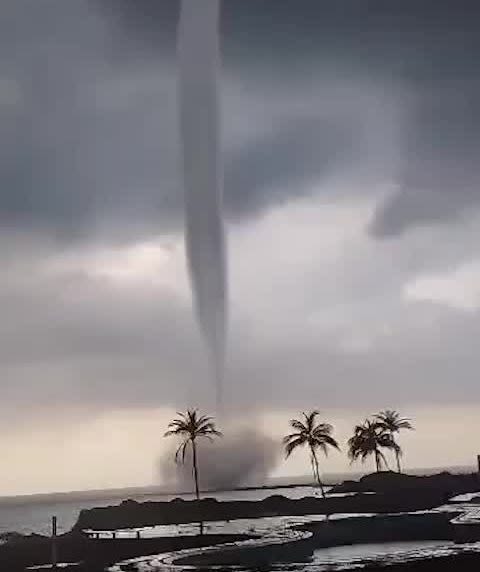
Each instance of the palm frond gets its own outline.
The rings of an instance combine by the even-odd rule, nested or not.
[[[283,444],[285,448],[287,457],[289,457],[295,448],[308,444],[311,450],[320,449],[326,456],[329,446],[338,449],[338,443],[331,435],[333,428],[330,424],[321,422],[317,423],[315,422],[320,413],[316,410],[314,410],[308,413],[304,412],[302,414],[303,420],[293,419],[290,420],[290,425],[295,431],[283,438]]]
[[[307,441],[301,437],[297,437],[299,438],[292,440],[285,444],[285,448],[286,458],[290,457],[293,451],[297,448],[305,445]]]
[[[397,433],[403,429],[410,430],[414,429],[410,419],[402,417],[400,415],[397,411],[388,409],[378,413],[374,417],[385,429],[391,433]]]
[[[303,415],[305,419],[305,423],[306,427],[309,431],[312,431],[315,425],[315,423],[316,417],[320,415],[320,413],[318,410],[314,410],[309,413],[308,414],[304,412]]]
[[[364,462],[371,454],[381,461],[388,467],[387,461],[380,448],[397,449],[398,445],[395,442],[391,434],[385,427],[383,423],[376,418],[372,419],[366,419],[362,425],[355,426],[353,435],[347,442],[349,459],[353,462],[359,459]]]
[[[175,462],[178,463],[180,462],[180,457],[183,464],[185,462],[186,452],[188,445],[190,441],[188,440],[184,440],[179,446],[176,451],[175,458]]]
[[[300,432],[298,433],[294,433],[287,435],[283,438],[283,444],[288,444],[289,442],[298,438],[305,438],[305,434]]]
[[[299,420],[293,419],[291,420],[290,421],[290,425],[292,428],[297,430],[301,432],[307,431],[307,426]]]
[[[340,450],[340,448],[339,444],[335,438],[334,438],[330,435],[323,435],[322,441],[322,445],[326,447],[330,447],[336,449],[336,450]]]
[[[180,452],[185,458],[186,444],[194,441],[198,438],[205,438],[212,442],[214,437],[223,437],[222,433],[217,430],[213,418],[208,416],[199,415],[197,409],[191,409],[184,413],[177,412],[178,417],[170,422],[163,437],[180,436],[184,438],[177,451],[176,458],[177,460]]]

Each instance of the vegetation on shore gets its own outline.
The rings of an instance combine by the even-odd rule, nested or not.
[[[413,430],[414,428],[411,423],[410,419],[401,417],[397,411],[387,409],[375,415],[374,418],[380,428],[386,432],[390,437],[393,450],[395,454],[398,474],[402,472],[400,460],[402,454],[402,450],[398,445],[394,436],[402,430]]]
[[[318,457],[319,450],[327,457],[329,448],[340,450],[338,443],[332,435],[333,429],[332,425],[322,422],[317,422],[317,417],[321,414],[316,410],[309,413],[303,413],[303,420],[292,419],[289,424],[294,431],[283,438],[283,442],[287,458],[291,455],[294,450],[301,447],[308,447],[309,451],[314,479],[317,483],[321,490],[322,496],[326,498],[324,487],[320,475]]]
[[[222,433],[216,429],[215,423],[212,417],[200,415],[196,409],[191,409],[184,413],[178,413],[179,417],[175,419],[168,425],[168,429],[163,437],[177,436],[181,438],[181,442],[176,451],[175,458],[176,462],[185,462],[186,455],[188,447],[191,446],[192,456],[192,469],[196,498],[200,499],[198,458],[197,441],[200,439],[206,439],[212,442],[214,437],[223,437]]]
[[[398,474],[402,471],[400,460],[404,452],[395,437],[403,430],[414,430],[409,419],[401,416],[397,411],[386,409],[376,414],[354,427],[353,434],[347,442],[347,453],[351,463],[359,460],[363,463],[370,457],[374,458],[376,471],[389,470],[386,452],[392,452],[395,457]],[[330,449],[340,450],[339,444],[333,435],[334,429],[331,424],[319,420],[320,413],[317,409],[309,412],[303,412],[300,419],[291,419],[289,424],[292,431],[283,438],[283,445],[287,459],[298,448],[308,448],[314,481],[319,487],[324,498],[326,496],[320,472],[319,456],[320,452],[327,456]],[[169,424],[165,437],[175,436],[181,439],[175,455],[175,462],[185,462],[187,451],[191,450],[192,473],[196,498],[200,497],[198,450],[197,440],[206,439],[212,442],[214,438],[224,436],[217,428],[213,417],[200,414],[197,409],[190,409],[183,413],[178,413],[178,417]]]

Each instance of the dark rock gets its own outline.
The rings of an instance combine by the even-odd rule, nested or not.
[[[345,480],[342,484],[334,486],[329,492],[334,493],[360,492],[361,488],[361,484],[359,481],[349,480]]]
[[[276,505],[284,503],[288,503],[292,500],[282,495],[271,495],[261,502],[265,505]]]
[[[332,488],[331,493],[363,492],[392,493],[401,491],[418,492],[426,491],[434,493],[442,498],[450,497],[469,492],[474,492],[480,489],[480,479],[478,473],[456,475],[445,472],[428,476],[417,476],[392,472],[380,472],[370,474],[363,477],[358,482],[354,481],[347,481]]]
[[[394,513],[430,509],[445,503],[450,497],[458,494],[480,490],[480,481],[477,475],[451,475],[447,473],[425,477],[420,477],[387,472],[364,476],[358,483],[344,484],[343,490],[357,489],[361,491],[351,496],[322,498],[308,497],[296,501],[276,494],[261,501],[238,501],[222,502],[211,499],[195,501],[148,502],[92,509],[87,511],[82,511],[75,526],[76,531],[88,528],[105,530],[128,527],[138,527],[159,524],[178,524],[203,521],[231,520],[241,518],[255,518],[271,516],[347,513]],[[338,487],[333,491],[341,493],[342,488]],[[364,492],[374,492],[377,494],[364,494]]]
[[[79,533],[69,533],[58,537],[57,541],[58,557],[60,562],[83,562],[83,566],[72,568],[77,572],[103,572],[106,566],[122,560],[144,555],[157,554],[185,548],[190,548],[248,539],[248,535],[217,535],[164,538],[126,539],[111,539],[91,540]],[[0,547],[0,571],[5,572],[24,572],[26,567],[47,564],[51,562],[51,542],[49,538],[41,536],[28,536],[16,535],[12,540]]]
[[[378,515],[371,517],[348,518],[339,520],[325,521],[306,524],[300,528],[313,532],[316,547],[324,548],[338,545],[361,544],[432,540],[451,540],[453,532],[450,520],[461,513],[431,512],[431,513],[384,515]]]
[[[366,572],[376,572],[385,571],[386,565],[388,572],[451,572],[454,570],[461,572],[478,572],[480,569],[480,553],[466,553],[449,556],[431,558],[400,564],[392,564],[388,562],[365,566],[362,570]]]

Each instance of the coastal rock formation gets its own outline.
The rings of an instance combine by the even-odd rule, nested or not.
[[[393,493],[365,494],[361,493],[350,496],[324,499],[309,497],[294,500],[278,495],[259,501],[238,501],[220,502],[213,499],[194,500],[190,501],[175,500],[168,502],[148,502],[140,503],[129,501],[116,506],[97,508],[82,511],[75,525],[75,530],[114,530],[120,528],[133,528],[166,524],[181,524],[193,522],[223,521],[244,518],[258,518],[278,516],[293,516],[315,514],[354,513],[393,513],[434,508],[445,501],[444,493],[424,491],[418,494],[397,492]]]
[[[409,492],[421,494],[423,491],[448,498],[457,495],[480,490],[480,477],[479,473],[465,474],[453,474],[445,472],[428,476],[418,476],[388,472],[371,473],[363,477],[358,481],[347,481],[332,488],[331,493],[352,493],[369,492],[382,493]]]
[[[374,517],[332,518],[327,522],[313,522],[301,528],[312,533],[312,541],[317,548],[345,544],[410,540],[447,540],[453,538],[451,519],[458,515],[452,505],[450,512],[437,512],[417,514],[393,514],[436,508],[455,495],[480,491],[480,481],[477,475],[452,475],[445,473],[428,477],[414,477],[389,473],[381,473],[365,477],[358,482],[348,482],[335,488],[335,492],[347,492],[352,494],[324,499],[311,497],[295,500],[276,494],[261,501],[240,501],[220,502],[211,498],[195,501],[173,500],[169,502],[146,502],[124,501],[120,505],[81,511],[73,531],[58,538],[59,560],[72,562],[84,561],[84,571],[95,572],[103,569],[102,565],[137,556],[162,553],[235,540],[234,536],[178,536],[167,538],[133,538],[90,539],[80,532],[87,529],[110,530],[167,524],[232,520],[240,518],[257,518],[275,516],[293,516],[343,513],[350,514],[377,513]],[[6,543],[0,546],[0,570],[19,571],[30,565],[50,562],[50,539],[39,536],[23,537],[19,535],[9,535]],[[437,560],[439,568],[429,568],[427,563],[419,563],[419,570],[448,570],[447,560]],[[478,562],[478,555],[465,557],[466,567]],[[238,538],[244,539],[252,536],[246,530],[247,534]],[[405,568],[410,572],[418,568]]]
[[[75,526],[76,530],[89,529],[108,530],[148,526],[159,524],[179,524],[193,522],[221,521],[243,518],[256,518],[276,516],[347,513],[395,513],[431,509],[447,502],[449,498],[459,494],[480,490],[480,478],[476,475],[453,475],[446,473],[424,477],[419,477],[386,472],[365,476],[359,482],[349,481],[333,489],[334,493],[356,493],[349,496],[339,497],[331,496],[326,499],[311,497],[293,500],[280,495],[271,496],[261,501],[230,501],[220,502],[212,498],[206,498],[199,501],[185,501],[181,499],[175,499],[169,502],[144,502],[126,501],[119,505],[82,511]]]

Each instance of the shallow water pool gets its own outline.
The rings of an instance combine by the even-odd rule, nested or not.
[[[435,550],[452,546],[453,542],[443,541],[412,541],[408,542],[401,542],[377,543],[341,546],[315,550],[312,563],[329,563],[350,562],[353,560],[363,560],[373,558],[396,557],[419,550]]]

